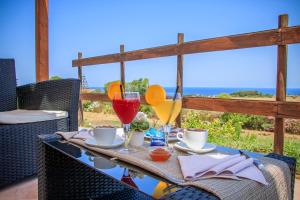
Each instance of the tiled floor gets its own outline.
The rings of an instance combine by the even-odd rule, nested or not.
[[[0,190],[0,200],[36,200],[38,199],[37,190],[37,182],[38,184],[37,178],[33,178],[12,186],[4,189],[5,190]]]
[[[37,200],[37,179],[32,179],[27,181],[10,187],[3,190],[0,190],[0,200]],[[294,197],[295,200],[300,200],[300,179],[296,179],[296,181]]]

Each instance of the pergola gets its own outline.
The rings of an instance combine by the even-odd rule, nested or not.
[[[35,35],[36,55],[36,81],[41,81],[48,80],[49,78],[49,64],[48,51],[49,53],[48,46],[48,0],[35,0],[35,31],[36,37]]]
[[[81,76],[81,68],[88,65],[95,65],[111,63],[120,63],[121,77],[121,81],[125,83],[125,62],[129,61],[170,56],[177,56],[177,85],[182,93],[183,84],[183,55],[197,53],[238,49],[277,45],[277,72],[276,95],[276,101],[253,100],[235,99],[224,99],[201,97],[183,97],[183,108],[224,112],[231,112],[275,117],[274,138],[274,152],[282,154],[284,143],[284,118],[300,118],[300,102],[286,102],[286,83],[287,61],[287,48],[288,44],[293,44],[300,43],[300,26],[288,27],[288,15],[280,15],[278,19],[278,28],[269,30],[207,39],[183,42],[183,34],[178,34],[178,43],[174,44],[125,52],[123,44],[120,47],[120,53],[114,54],[104,55],[86,58],[82,58],[82,54],[78,52],[78,59],[72,60],[72,67],[78,67],[79,75],[79,79]],[[48,0],[36,0],[36,6],[36,80],[40,82],[49,78],[48,55]],[[107,100],[106,96],[102,94],[86,94],[82,93],[80,99],[95,100]]]

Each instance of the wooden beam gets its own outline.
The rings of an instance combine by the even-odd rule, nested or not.
[[[49,78],[49,70],[48,51],[49,53],[48,46],[48,0],[35,0],[35,30],[36,60],[36,81],[41,81],[48,80]]]
[[[282,43],[280,44],[284,45],[289,44],[300,43],[300,26],[293,26],[295,27],[289,27],[286,28],[284,27],[279,30],[282,32]]]
[[[300,26],[294,26],[285,28],[275,29],[258,32],[228,36],[213,38],[209,39],[192,41],[183,43],[181,49],[179,49],[177,44],[173,44],[169,45],[156,47],[137,50],[126,52],[122,55],[119,53],[100,56],[91,57],[82,59],[82,66],[95,65],[99,64],[114,63],[124,61],[129,61],[162,57],[171,56],[175,56],[179,54],[188,54],[216,51],[228,50],[245,48],[267,46],[282,44],[287,44],[300,43]],[[78,60],[72,60],[72,67],[78,67]]]
[[[125,88],[125,65],[124,61],[120,61],[120,73],[122,86]],[[122,58],[124,51],[125,53],[125,49],[124,44],[121,44],[120,47],[120,54]]]
[[[277,74],[276,95],[276,101],[283,102],[287,101],[286,100],[286,84],[287,62],[287,45],[283,45],[279,44],[277,48]],[[274,147],[273,151],[279,154],[283,154],[284,138],[285,129],[284,124],[284,118],[276,116],[275,120],[274,137]],[[280,30],[281,29],[288,26],[288,15],[280,15],[279,18],[279,22],[278,26]],[[283,41],[285,36],[281,34],[281,41]]]
[[[110,102],[112,101],[108,98],[107,94],[101,93],[83,93],[80,95],[80,99],[83,100],[97,101],[101,101]],[[141,98],[141,102],[142,104],[146,104],[146,100],[145,100],[144,96],[139,97]]]
[[[78,52],[78,78],[80,81],[80,92],[82,92],[82,71],[81,62],[82,56],[82,52]],[[79,99],[79,124],[82,125],[84,124],[84,120],[83,107],[82,101],[83,100]]]
[[[205,97],[184,97],[183,102],[183,107],[188,109],[205,110],[211,111],[228,112],[250,114],[268,116],[275,116],[277,112],[277,103],[273,101],[252,100],[234,99],[207,98]]]
[[[178,39],[177,43],[179,51],[178,50],[177,61],[177,78],[176,83],[178,88],[178,92],[183,96],[183,55],[182,53],[181,55],[182,45],[184,41],[184,34],[182,33],[178,33],[177,39]],[[176,125],[179,127],[181,127],[181,112],[180,112],[176,119]]]
[[[278,109],[277,114],[278,118],[289,118],[300,119],[300,102],[278,102]]]
[[[202,110],[213,111],[226,112],[230,112],[246,114],[252,114],[256,115],[280,117],[300,119],[300,102],[281,102],[271,101],[255,100],[233,99],[207,98],[209,97],[183,97],[183,108],[189,109]],[[106,94],[92,93],[81,93],[80,100],[100,101],[111,101]],[[141,103],[146,104],[144,96],[141,96]]]

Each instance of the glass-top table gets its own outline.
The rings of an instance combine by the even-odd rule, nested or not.
[[[202,197],[206,199],[219,199],[212,194],[198,188],[188,187],[181,187],[140,168],[118,160],[114,160],[109,157],[83,148],[67,142],[63,140],[58,135],[41,135],[39,141],[39,155],[38,159],[39,167],[39,171],[38,175],[39,181],[39,199],[128,199],[155,199],[159,198],[180,199],[190,194],[190,199],[201,199]],[[226,152],[231,154],[238,153],[238,150],[230,148],[222,147],[218,146],[216,151]],[[259,157],[264,156],[263,154],[248,152],[251,157]]]

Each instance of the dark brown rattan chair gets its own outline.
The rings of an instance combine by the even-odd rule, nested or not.
[[[37,135],[44,134],[52,134],[57,131],[73,131],[78,129],[78,107],[80,83],[78,79],[66,79],[51,81],[47,81],[16,87],[15,63],[13,59],[0,59],[0,112],[18,109],[37,110],[60,110],[68,112],[68,117],[60,119],[39,122],[19,124],[0,124],[0,188],[25,178],[35,175],[37,171],[36,159],[37,155],[36,149],[37,139]]]

